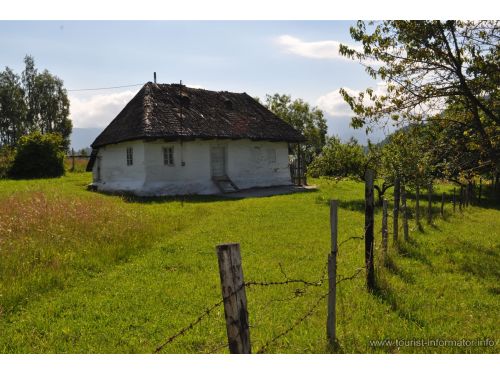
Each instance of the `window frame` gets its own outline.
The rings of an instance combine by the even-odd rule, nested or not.
[[[165,146],[162,148],[163,158],[163,165],[166,166],[172,167],[175,166],[174,147],[175,146]]]
[[[126,150],[126,165],[129,166],[133,166],[133,147],[127,147]]]

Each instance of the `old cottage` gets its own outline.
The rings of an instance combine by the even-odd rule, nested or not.
[[[291,146],[304,141],[303,136],[291,126],[276,116],[246,93],[218,92],[191,88],[178,84],[159,84],[148,82],[92,143],[92,154],[86,170],[93,172],[92,187],[100,191],[125,192],[142,195],[210,194],[234,191],[240,189],[291,184],[289,164],[289,152]]]

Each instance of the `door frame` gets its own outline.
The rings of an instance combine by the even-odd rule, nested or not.
[[[227,146],[225,145],[221,145],[215,144],[217,145],[211,145],[210,148],[210,171],[211,177],[221,177],[225,175],[227,175]],[[213,164],[214,166],[213,149],[216,148],[222,148],[223,150],[222,154],[223,156],[223,174],[220,176],[214,176],[213,171],[214,171]]]

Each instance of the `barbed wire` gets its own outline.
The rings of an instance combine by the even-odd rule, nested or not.
[[[171,336],[155,349],[154,353],[158,353],[167,345],[172,342],[179,337],[183,335],[192,329],[204,319],[210,315],[212,311],[219,307],[224,303],[226,299],[223,299],[208,308],[194,320],[188,325],[184,327]],[[233,292],[236,293],[240,290]]]
[[[247,287],[247,288],[258,287],[281,286],[293,284],[299,284],[304,285],[305,288],[310,287],[321,287],[328,278],[327,274],[328,270],[327,266],[328,262],[325,263],[321,277],[316,281],[294,278],[289,278],[281,263],[279,263],[280,272],[284,276],[285,280],[275,281],[252,281],[244,282],[241,286],[226,297],[215,303],[211,306],[205,309],[205,311],[199,315],[192,321],[188,324],[169,337],[155,349],[154,353],[158,353],[162,351],[164,347],[171,343],[191,330],[196,326],[201,323],[201,321],[209,316],[214,310],[223,305],[225,301],[239,292],[242,288]],[[294,292],[294,296],[288,299],[274,300],[274,302],[281,302],[294,299],[302,296],[306,293],[306,289],[301,289],[297,288]],[[362,236],[352,236],[341,242],[337,247],[338,250],[349,241],[359,239],[364,239],[364,235]],[[351,279],[352,277],[346,278]],[[343,281],[344,279],[339,280]]]
[[[220,344],[210,351],[209,350],[208,354],[217,354],[221,349],[229,347],[229,344],[226,342],[222,344]]]
[[[280,338],[285,336],[306,320],[313,315],[316,310],[321,302],[330,294],[330,288],[327,292],[323,294],[317,299],[309,310],[292,324],[291,326],[274,337],[266,342],[257,352],[257,354],[263,354],[270,345],[275,342]],[[363,267],[356,270],[351,276],[338,279],[335,284],[336,285],[344,281],[351,280],[358,276],[365,267]]]

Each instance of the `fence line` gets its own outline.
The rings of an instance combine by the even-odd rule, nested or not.
[[[159,353],[169,344],[173,342],[177,339],[183,336],[188,332],[193,329],[211,314],[215,310],[223,305],[226,299],[230,298],[235,294],[239,292],[241,288],[246,287],[250,288],[255,287],[263,287],[280,286],[292,284],[300,284],[306,287],[320,287],[329,279],[326,275],[327,271],[327,267],[325,267],[320,278],[315,281],[293,278],[289,278],[286,274],[281,264],[279,264],[281,273],[285,276],[285,280],[277,281],[252,281],[244,282],[239,289],[233,291],[227,297],[220,300],[204,310],[204,311],[188,324],[169,337],[160,345],[155,349],[154,353]],[[339,279],[336,284],[343,281],[350,280],[359,275],[364,268],[365,267],[357,269],[354,275]],[[364,238],[359,236],[352,236],[343,241],[338,247],[339,251],[342,245],[352,240]],[[227,343],[221,347],[230,346]],[[289,299],[291,300],[297,298],[297,296]],[[276,302],[280,300],[272,300]]]
[[[331,220],[332,252],[329,257],[329,262],[325,262],[321,276],[316,280],[309,280],[289,277],[279,262],[279,267],[283,280],[255,280],[244,282],[241,270],[241,259],[230,266],[224,267],[219,262],[221,273],[221,283],[223,287],[223,298],[206,309],[192,321],[169,337],[160,345],[156,349],[154,353],[159,353],[169,344],[186,334],[208,317],[218,308],[224,305],[228,337],[228,342],[217,346],[209,352],[213,353],[218,352],[222,349],[228,347],[231,353],[251,353],[249,334],[248,313],[246,305],[246,296],[244,303],[235,304],[236,308],[232,312],[227,310],[232,308],[228,302],[247,288],[281,286],[296,284],[302,285],[303,289],[296,289],[291,297],[283,299],[274,299],[269,302],[280,302],[289,301],[306,295],[309,287],[321,287],[328,281],[328,290],[317,298],[308,310],[291,324],[290,326],[267,341],[258,349],[257,353],[264,353],[270,345],[291,332],[315,313],[323,300],[329,297],[327,327],[327,338],[333,346],[336,342],[335,332],[336,306],[336,287],[339,283],[357,278],[363,271],[367,271],[367,281],[368,289],[372,290],[375,284],[371,285],[370,281],[374,282],[373,255],[376,249],[382,248],[384,260],[387,256],[387,218],[392,216],[388,213],[387,200],[383,201],[383,229],[380,247],[375,245],[373,232],[371,234],[371,240],[369,244],[368,230],[373,231],[373,211],[369,209],[373,206],[373,188],[370,183],[371,179],[367,175],[365,222],[364,233],[360,236],[352,236],[337,244],[337,218],[332,209],[338,205],[336,201],[331,202]],[[333,254],[337,255],[341,248],[347,243],[356,240],[365,240],[365,253],[368,246],[371,250],[369,256],[365,261],[364,267],[357,268],[352,275],[345,277],[336,274],[336,258],[335,262],[335,272],[332,272],[331,258]],[[407,223],[407,211],[406,192],[403,184],[401,195],[395,203],[397,207],[394,211],[393,221],[397,222],[399,211],[399,199],[403,198],[402,207],[403,220]],[[459,197],[459,206],[461,210],[467,205],[470,198],[467,189],[461,189]],[[237,283],[226,286],[222,270],[229,273],[229,279],[236,277]],[[432,185],[428,186],[428,206],[432,209]],[[445,193],[441,194],[441,217],[444,213]],[[235,332],[230,332],[230,324],[234,325],[236,321],[239,327]],[[432,222],[432,211],[428,209],[428,221]],[[239,244],[227,244],[237,248],[239,258]],[[406,232],[404,240],[409,240]],[[455,204],[455,191],[452,198]],[[240,322],[242,315],[245,319]]]

